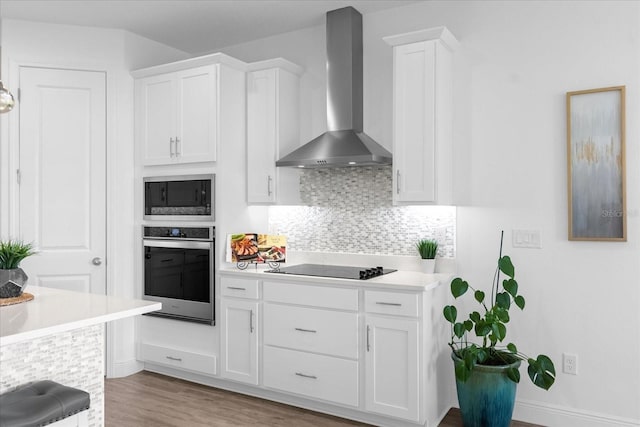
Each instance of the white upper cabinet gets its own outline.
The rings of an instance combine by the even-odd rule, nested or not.
[[[250,69],[247,75],[247,197],[248,203],[261,204],[299,204],[299,192],[298,187],[299,171],[291,168],[276,168],[275,163],[280,156],[291,151],[299,145],[299,75],[303,72],[299,66],[282,59],[275,59],[249,65]]]
[[[220,135],[225,132],[220,129],[227,125],[221,119],[222,109],[227,108],[228,103],[238,102],[233,98],[243,94],[225,86],[225,91],[219,90],[226,75],[240,71],[244,73],[247,64],[223,54],[215,54],[206,56],[148,68],[131,72],[135,79],[136,127],[136,140],[140,147],[142,164],[146,166],[216,161]]]
[[[153,165],[212,161],[216,161],[216,107],[217,97],[216,92],[217,84],[215,64],[188,70],[154,76],[141,79],[136,82],[141,115],[140,120],[141,141],[143,146],[143,164]]]
[[[455,38],[444,26],[432,29],[384,38],[386,42],[393,46],[393,194],[394,202],[398,204],[453,204],[452,173],[452,51],[458,43]]]

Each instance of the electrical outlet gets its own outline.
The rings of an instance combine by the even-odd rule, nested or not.
[[[573,354],[563,353],[563,372],[567,374],[577,375],[578,371],[578,367],[577,365],[578,361],[577,359],[577,355]]]

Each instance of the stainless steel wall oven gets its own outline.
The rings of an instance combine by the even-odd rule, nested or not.
[[[162,310],[148,314],[152,315],[215,325],[215,227],[169,227],[143,226],[144,275],[144,288],[143,299],[162,302]]]

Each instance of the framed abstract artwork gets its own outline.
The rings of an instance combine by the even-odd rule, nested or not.
[[[566,93],[567,115],[568,206],[568,240],[609,241],[627,241],[626,226],[625,141],[625,86],[604,88],[570,92]]]

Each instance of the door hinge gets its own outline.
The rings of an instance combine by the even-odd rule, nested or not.
[[[21,173],[20,169],[17,169],[16,172],[16,176],[17,184],[20,185],[21,183]]]

